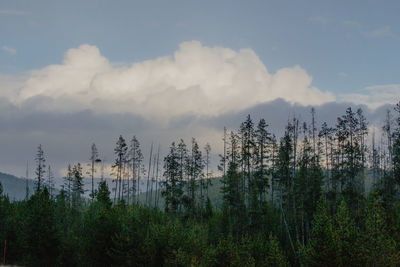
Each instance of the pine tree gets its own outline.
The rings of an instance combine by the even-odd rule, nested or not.
[[[114,151],[116,158],[113,166],[112,166],[114,170],[114,174],[116,177],[115,184],[116,182],[114,201],[116,200],[117,192],[118,190],[118,200],[121,200],[122,186],[122,180],[123,168],[126,161],[127,146],[124,138],[120,135],[116,144]]]
[[[228,168],[225,176],[222,180],[223,186],[221,189],[221,193],[223,194],[223,204],[227,209],[225,215],[223,216],[228,217],[229,224],[229,228],[231,232],[235,232],[237,239],[242,233],[247,219],[245,215],[246,208],[245,205],[245,195],[243,191],[243,185],[242,185],[244,181],[241,176],[239,170],[239,156],[238,137],[235,133],[231,132],[230,141],[230,148],[227,154],[228,162]]]
[[[358,228],[357,228],[348,208],[346,203],[343,199],[338,208],[335,216],[334,235],[334,243],[337,254],[338,262],[338,266],[361,266],[360,258],[358,254],[360,251],[360,234]]]
[[[242,143],[241,150],[242,175],[246,175],[247,181],[243,180],[242,185],[244,188],[244,192],[247,197],[247,206],[250,207],[250,202],[252,190],[252,166],[254,154],[253,152],[255,148],[255,135],[254,124],[249,114],[245,121],[241,124],[239,132]],[[246,190],[246,182],[247,184],[247,193]]]
[[[270,233],[267,248],[267,252],[266,263],[265,261],[266,266],[270,266],[283,267],[290,266],[290,265],[286,257],[280,248],[278,239],[271,234]]]
[[[335,245],[334,238],[334,234],[332,222],[328,212],[328,208],[325,199],[322,197],[318,204],[317,211],[314,217],[312,225],[310,240],[307,246],[302,246],[300,250],[300,261],[303,266],[339,266]]]
[[[197,182],[202,179],[204,166],[202,158],[202,154],[198,144],[194,138],[192,138],[190,155],[186,158],[185,171],[187,174],[188,180],[187,187],[187,191],[188,195],[186,197],[187,201],[186,205],[187,210],[190,215],[194,216],[196,212],[195,210],[196,206],[196,193],[198,186]]]
[[[77,164],[73,166],[72,170],[73,178],[72,176],[73,181],[72,186],[72,207],[75,211],[81,203],[82,201],[82,196],[85,192],[84,188],[83,179],[82,168],[80,163],[77,163]]]
[[[79,261],[74,265],[95,266],[112,266],[116,264],[112,254],[114,250],[113,243],[121,229],[121,222],[125,219],[126,212],[118,212],[118,204],[116,208],[112,208],[112,202],[106,181],[101,181],[98,188],[98,192],[96,195],[96,200],[90,203],[90,205],[82,215],[85,215],[81,220],[82,223],[81,228],[83,233],[79,241],[79,256],[75,256]]]
[[[170,150],[168,154],[164,159],[164,176],[166,180],[164,182],[164,188],[162,194],[165,199],[165,211],[169,213],[176,214],[182,202],[183,190],[184,184],[182,180],[180,158],[181,157],[180,152],[174,142],[170,145]]]
[[[269,176],[271,172],[268,165],[268,161],[270,161],[271,157],[271,133],[268,132],[267,128],[268,126],[264,119],[261,119],[258,124],[255,133],[256,143],[255,170],[255,174],[254,189],[258,194],[258,200],[262,208],[263,201],[264,197],[263,196],[266,192],[266,190],[270,187],[269,180]]]
[[[204,197],[204,193],[203,190],[207,191],[206,192],[206,199],[210,198],[209,197],[208,191],[210,184],[211,186],[210,172],[209,168],[210,162],[210,157],[211,147],[209,143],[207,143],[204,148],[205,155],[204,164],[206,170],[205,175],[203,175],[199,178],[201,178],[200,183],[200,194],[201,208],[203,208]]]
[[[137,201],[139,200],[140,188],[140,180],[141,164],[143,160],[143,155],[140,148],[140,144],[135,135],[133,137],[130,142],[129,152],[129,157],[131,166],[132,174],[132,195],[135,196]]]
[[[59,240],[56,227],[54,204],[50,197],[49,192],[45,186],[44,189],[36,192],[30,199],[27,204],[26,219],[23,229],[23,233],[19,233],[24,239],[25,246],[24,247],[25,261],[24,265],[31,266],[55,266],[59,249]]]
[[[271,135],[267,129],[268,126],[263,118],[261,119],[257,125],[254,138],[253,163],[251,191],[250,208],[249,206],[250,223],[254,230],[259,229],[263,224],[263,214],[267,197],[267,192],[270,186],[269,181],[269,177],[272,172],[268,163],[271,157]]]
[[[281,138],[277,158],[275,165],[275,178],[277,179],[279,186],[279,206],[280,212],[281,224],[285,231],[291,247],[293,254],[295,254],[295,243],[294,243],[289,223],[293,220],[295,226],[295,213],[293,208],[295,205],[294,198],[293,156],[293,141],[290,134],[290,124],[286,130],[284,136]],[[296,235],[298,240],[297,230]]]
[[[110,196],[110,192],[107,185],[106,181],[102,181],[99,183],[98,192],[96,195],[96,200],[101,203],[109,207],[111,207],[112,203]]]
[[[368,204],[366,214],[365,227],[365,231],[362,244],[363,244],[362,252],[365,258],[365,263],[369,266],[397,266],[400,259],[400,254],[396,248],[396,244],[389,234],[387,227],[387,224],[384,211],[379,200],[373,194],[368,200]]]
[[[325,159],[324,157],[325,167],[325,174],[326,178],[325,183],[325,187],[327,192],[332,192],[334,189],[332,185],[331,178],[331,173],[330,171],[332,167],[332,160],[330,160],[332,155],[330,152],[331,149],[333,144],[332,143],[332,135],[334,131],[334,129],[328,126],[326,122],[324,122],[319,133],[319,137],[323,139],[324,151]]]
[[[93,200],[95,196],[94,181],[94,175],[96,171],[95,168],[95,163],[100,162],[102,161],[99,158],[99,154],[96,146],[94,142],[91,147],[91,157],[90,155],[91,167],[90,173],[91,179],[91,193],[90,195],[92,199]]]
[[[63,187],[66,192],[66,197],[68,201],[68,206],[71,206],[72,200],[72,192],[73,178],[74,176],[72,168],[70,164],[68,164],[66,176],[64,178],[64,183]]]
[[[304,138],[302,142],[302,147],[299,159],[298,166],[298,171],[295,176],[294,185],[297,202],[298,210],[298,215],[301,221],[301,241],[303,245],[307,242],[308,236],[310,219],[312,218],[308,211],[309,211],[310,207],[309,198],[310,198],[309,193],[313,193],[311,190],[311,183],[310,178],[311,174],[312,156],[313,158],[312,148],[307,135],[305,134]]]
[[[49,164],[47,174],[48,175],[47,179],[46,186],[48,189],[50,196],[50,198],[53,198],[53,193],[55,188],[53,187],[55,187],[54,182],[54,175],[52,171],[51,172],[51,168]]]
[[[28,200],[29,198],[30,193],[29,184],[28,179],[29,181],[29,163],[27,162],[26,170],[25,181],[25,200]]]
[[[38,148],[35,160],[37,164],[35,173],[36,175],[36,192],[37,192],[41,191],[43,184],[45,172],[46,165],[45,164],[45,159],[44,154],[41,143],[38,147]]]
[[[289,201],[290,191],[292,187],[292,173],[293,175],[292,168],[292,140],[287,130],[284,135],[281,139],[279,147],[278,155],[275,168],[275,175],[279,183],[280,199],[283,205],[289,206]]]

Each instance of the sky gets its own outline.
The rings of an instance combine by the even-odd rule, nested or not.
[[[348,105],[363,106],[372,121],[380,122],[379,117],[387,107],[399,101],[400,89],[400,1],[155,1],[32,1],[0,0],[0,171],[23,176],[27,160],[33,172],[36,147],[40,142],[48,155],[48,160],[59,172],[68,163],[88,161],[91,142],[97,143],[100,151],[111,163],[113,146],[120,133],[129,139],[136,134],[147,152],[151,142],[160,143],[166,152],[169,143],[182,137],[189,141],[192,135],[203,145],[209,141],[214,148],[214,154],[219,154],[221,134],[224,124],[237,128],[247,113],[268,118],[273,131],[280,131],[290,114],[303,114],[304,119],[308,119],[310,106],[315,106],[320,115],[320,120],[334,121]]]

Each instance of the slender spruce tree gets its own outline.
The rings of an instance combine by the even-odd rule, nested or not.
[[[40,144],[37,149],[37,152],[35,160],[36,162],[36,172],[35,170],[36,178],[36,192],[40,192],[42,188],[44,180],[44,176],[46,171],[45,169],[46,167],[45,162],[46,162],[43,149],[42,150],[42,145]]]
[[[180,165],[180,152],[174,141],[170,147],[169,153],[164,159],[164,175],[165,179],[164,184],[163,182],[164,187],[162,191],[162,195],[165,199],[165,210],[167,213],[176,214],[179,210],[181,203],[182,205],[183,187],[184,184],[182,179]]]
[[[72,171],[73,175],[72,180],[73,178],[72,189],[72,207],[75,211],[81,205],[83,198],[83,196],[85,192],[83,178],[82,167],[80,163],[77,163],[77,164],[73,166]]]
[[[122,187],[122,183],[123,169],[126,159],[127,150],[128,148],[124,138],[120,135],[117,141],[114,151],[116,157],[113,167],[115,177],[116,175],[115,183],[116,187],[115,188],[115,192],[114,201],[116,200],[117,192],[118,190],[118,200],[121,200]]]
[[[91,184],[91,193],[90,195],[92,199],[93,200],[95,196],[94,180],[94,176],[96,171],[95,167],[95,163],[100,162],[101,162],[97,148],[94,142],[91,147],[91,152],[90,161],[91,166],[90,170]]]

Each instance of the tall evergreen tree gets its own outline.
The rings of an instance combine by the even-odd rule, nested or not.
[[[382,207],[382,203],[373,194],[368,200],[365,223],[365,234],[362,241],[363,246],[361,250],[365,258],[365,263],[371,266],[397,266],[400,259],[400,254],[396,247],[396,244],[390,235],[387,226],[386,216]]]
[[[94,142],[91,147],[91,157],[90,155],[91,167],[90,173],[91,179],[91,193],[90,195],[93,200],[95,196],[94,181],[94,175],[96,171],[95,167],[95,163],[100,162],[102,161],[99,158],[99,154],[96,146]]]
[[[204,148],[205,156],[204,160],[205,174],[200,177],[201,178],[200,183],[200,194],[201,208],[203,207],[204,197],[204,190],[206,191],[206,195],[205,199],[208,199],[209,195],[208,193],[209,193],[208,189],[211,184],[210,173],[210,159],[211,147],[209,143],[206,143],[205,147]]]
[[[186,157],[185,171],[188,177],[187,186],[186,207],[189,214],[194,216],[196,212],[196,193],[198,186],[198,182],[202,180],[204,166],[202,158],[202,154],[198,144],[196,140],[192,138],[190,154]]]
[[[182,178],[181,172],[180,157],[181,157],[180,152],[178,148],[175,144],[175,142],[173,142],[170,147],[170,150],[168,154],[164,159],[164,176],[166,180],[164,182],[164,188],[162,194],[165,199],[165,211],[169,213],[175,214],[178,212],[179,208],[182,203],[183,189],[184,184]]]
[[[72,170],[73,178],[72,176],[73,181],[72,186],[72,207],[75,211],[81,203],[83,194],[85,193],[83,179],[82,168],[80,163],[77,163],[77,164],[73,166]]]
[[[71,164],[68,164],[66,176],[64,178],[64,182],[63,187],[64,191],[65,189],[68,206],[71,206],[72,196],[72,192],[73,178],[74,176]]]
[[[231,132],[230,140],[230,144],[229,150],[227,154],[228,162],[228,168],[225,176],[222,180],[223,186],[221,189],[223,195],[223,199],[224,205],[227,209],[224,216],[228,218],[230,232],[235,232],[237,238],[242,234],[246,221],[245,213],[246,209],[245,204],[245,195],[243,191],[243,183],[245,182],[240,174],[239,169],[240,155],[239,148],[239,144],[238,136],[233,132]]]
[[[338,266],[362,266],[363,264],[358,254],[360,253],[360,236],[359,229],[357,228],[348,208],[346,203],[343,199],[338,208],[334,218],[335,223],[334,226],[334,245],[336,250],[338,261]]]
[[[239,132],[242,144],[241,149],[241,160],[243,180],[242,184],[244,193],[247,198],[247,206],[250,207],[251,194],[252,188],[252,165],[254,156],[255,144],[255,135],[254,124],[249,114],[245,121],[241,124]],[[246,177],[246,179],[243,178]],[[246,187],[247,184],[247,189]]]
[[[325,199],[321,198],[321,201],[319,202],[312,226],[310,240],[306,247],[301,247],[300,252],[300,261],[302,265],[307,266],[339,266],[335,245],[334,238],[334,234],[332,222],[328,212],[328,208]]]
[[[254,162],[255,168],[253,187],[254,195],[257,195],[258,201],[261,207],[264,199],[264,195],[269,187],[269,177],[271,173],[269,163],[271,159],[271,133],[267,130],[268,125],[263,118],[259,122],[255,131],[255,158]]]
[[[48,189],[50,196],[50,198],[53,198],[53,193],[55,188],[53,187],[55,187],[54,180],[54,175],[51,169],[51,167],[50,165],[48,166],[47,177],[48,175],[47,179],[46,186]]]
[[[138,197],[140,193],[140,178],[141,166],[143,159],[143,155],[140,148],[140,143],[136,137],[137,136],[133,136],[130,142],[129,151],[129,157],[131,166],[132,176],[132,195],[137,197],[136,198],[138,202]]]
[[[24,253],[26,255],[24,264],[28,266],[55,266],[56,264],[59,246],[59,240],[56,227],[54,204],[50,197],[49,193],[46,187],[43,190],[39,189],[30,199],[27,204],[26,219],[26,223],[24,226],[24,232],[20,234],[23,235],[25,240]]]
[[[117,192],[118,190],[118,200],[121,200],[122,186],[122,180],[123,168],[126,161],[126,156],[127,150],[128,148],[124,138],[120,135],[116,144],[116,146],[114,150],[116,157],[113,167],[114,171],[114,175],[116,176],[115,183],[115,192],[114,201],[116,200]]]
[[[35,160],[37,165],[36,166],[36,172],[35,170],[36,178],[36,192],[39,192],[42,188],[44,180],[44,176],[46,171],[45,168],[46,168],[45,161],[44,153],[42,147],[41,143],[37,148],[37,152]]]

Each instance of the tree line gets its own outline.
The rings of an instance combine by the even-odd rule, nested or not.
[[[95,180],[96,165],[102,161],[94,143],[91,147],[89,171],[84,174],[80,163],[68,167],[61,190],[55,196],[53,176],[50,168],[46,168],[44,153],[40,144],[36,157],[36,188],[34,194],[20,202],[11,202],[0,187],[0,246],[4,252],[1,259],[7,262],[32,266],[192,266],[377,266],[397,266],[400,261],[400,194],[400,103],[394,107],[394,115],[388,111],[381,131],[369,133],[368,123],[361,108],[354,111],[350,106],[337,120],[335,125],[330,126],[325,122],[317,126],[315,109],[311,109],[311,120],[304,122],[295,117],[289,119],[281,137],[274,136],[264,118],[255,123],[249,114],[237,130],[223,130],[223,151],[219,156],[219,178],[212,175],[210,169],[211,146],[207,143],[202,149],[194,137],[187,145],[182,139],[171,144],[161,166],[160,147],[151,146],[147,169],[144,165],[144,159],[139,142],[135,135],[128,144],[121,135],[115,145],[115,160],[112,167],[113,182],[111,191],[105,179]],[[209,191],[218,181],[222,184],[217,197],[222,200],[222,206],[217,208]],[[89,198],[85,197],[83,182],[84,175],[92,180]]]

